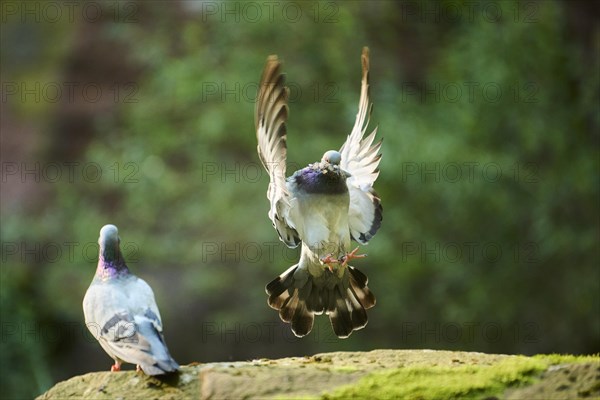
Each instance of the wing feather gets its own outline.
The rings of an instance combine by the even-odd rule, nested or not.
[[[86,325],[93,335],[109,355],[129,363],[140,365],[145,372],[150,375],[154,375],[175,371],[179,367],[169,354],[162,331],[162,325],[159,313],[152,290],[146,282],[134,276],[130,276],[121,280],[102,282],[94,281],[86,293],[83,304]]]
[[[270,181],[267,194],[270,204],[269,216],[282,241],[291,247],[295,247],[301,242],[296,230],[287,223],[286,218],[289,208],[289,195],[286,185],[286,160],[287,156],[286,135],[286,123],[288,115],[288,100],[289,90],[285,85],[285,76],[281,71],[281,63],[277,57],[272,55],[268,57],[261,79],[255,110],[255,125],[258,144],[257,149],[261,162],[269,175]]]
[[[352,175],[346,180],[350,196],[349,223],[352,238],[365,245],[375,234],[381,225],[382,215],[382,208],[380,199],[372,187],[379,174],[379,165],[381,157],[380,152],[382,139],[374,143],[377,131],[377,126],[368,136],[364,137],[368,127],[372,110],[372,105],[369,99],[369,48],[364,47],[361,55],[362,69],[361,91],[359,103],[359,108],[353,128],[346,141],[340,149],[341,159],[340,167]]]

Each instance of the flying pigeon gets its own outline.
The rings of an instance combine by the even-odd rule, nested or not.
[[[365,327],[368,321],[366,310],[375,305],[375,297],[367,286],[368,280],[365,274],[348,264],[352,259],[365,257],[351,249],[351,240],[365,245],[376,234],[382,223],[382,207],[380,199],[373,189],[373,185],[379,174],[381,140],[373,144],[377,128],[364,138],[372,109],[368,95],[369,51],[365,46],[362,51],[362,78],[359,108],[353,128],[339,151],[331,150],[325,152],[320,161],[310,164],[286,179],[286,128],[289,89],[285,85],[280,59],[273,55],[268,57],[262,76],[255,108],[255,124],[258,143],[258,154],[270,178],[267,196],[270,202],[269,216],[281,240],[291,248],[302,245],[300,260],[266,286],[269,306],[279,311],[282,320],[291,324],[292,330],[297,337],[305,336],[312,330],[315,314],[328,314],[335,335],[345,339],[355,330]]]
[[[99,260],[95,276],[83,299],[83,306],[86,326],[111,358],[115,359],[115,364],[111,367],[111,371],[119,371],[123,362],[134,364],[148,375],[159,375],[176,371],[180,367],[169,353],[163,336],[161,319],[152,290],[146,282],[130,273],[120,250],[120,240],[117,227],[113,225],[106,225],[100,230],[99,245]]]

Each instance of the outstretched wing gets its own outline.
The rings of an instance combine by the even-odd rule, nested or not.
[[[375,234],[381,225],[382,217],[382,206],[379,198],[373,189],[373,185],[379,174],[378,166],[381,158],[380,151],[382,140],[374,143],[377,127],[366,137],[364,136],[368,126],[373,105],[369,102],[369,85],[368,81],[369,69],[369,49],[364,47],[361,54],[362,68],[362,77],[359,107],[354,126],[346,141],[340,149],[341,159],[340,167],[352,175],[346,180],[350,196],[349,218],[350,232],[353,239],[363,244],[367,243]]]
[[[270,202],[269,216],[282,241],[291,247],[295,247],[301,242],[296,230],[287,223],[286,218],[289,208],[289,196],[286,186],[286,122],[288,115],[288,109],[287,102],[289,90],[285,85],[285,77],[281,72],[281,63],[277,57],[272,55],[268,57],[261,79],[255,110],[255,125],[258,144],[257,148],[262,164],[269,174],[270,180],[267,196]]]

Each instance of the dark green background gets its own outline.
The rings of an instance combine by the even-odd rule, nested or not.
[[[1,371],[3,396],[32,396],[73,375],[108,369],[111,362],[83,325],[81,301],[95,271],[95,245],[100,227],[109,222],[118,225],[130,268],[154,288],[171,354],[181,363],[308,355],[324,351],[405,348],[455,349],[505,353],[600,352],[599,199],[599,126],[598,107],[600,34],[597,7],[590,1],[471,1],[289,2],[97,2],[68,6],[61,2],[3,2],[2,7],[2,168]],[[289,172],[319,159],[325,150],[340,147],[353,124],[359,96],[361,46],[371,48],[371,98],[375,105],[372,122],[384,139],[381,173],[375,186],[385,207],[382,229],[364,250],[370,256],[354,264],[367,274],[378,301],[367,327],[345,340],[335,339],[325,317],[318,318],[312,334],[297,340],[267,305],[264,285],[296,261],[298,253],[281,245],[267,217],[267,177],[259,167],[253,121],[255,90],[267,55],[276,53],[283,59],[292,91],[288,129]]]

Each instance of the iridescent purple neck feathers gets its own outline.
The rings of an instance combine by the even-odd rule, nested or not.
[[[341,194],[347,192],[346,179],[349,175],[339,168],[339,166],[323,162],[310,164],[304,168],[295,172],[291,178],[300,190],[313,194]]]
[[[112,254],[107,254],[101,250],[97,268],[96,272],[96,276],[102,279],[109,279],[129,274],[129,270],[121,253],[119,249],[117,251],[116,257]]]
[[[96,275],[102,279],[107,279],[130,273],[120,250],[120,239],[118,233],[118,229],[115,225],[109,224],[102,227],[100,231],[100,236],[98,241],[99,245],[99,260]]]

